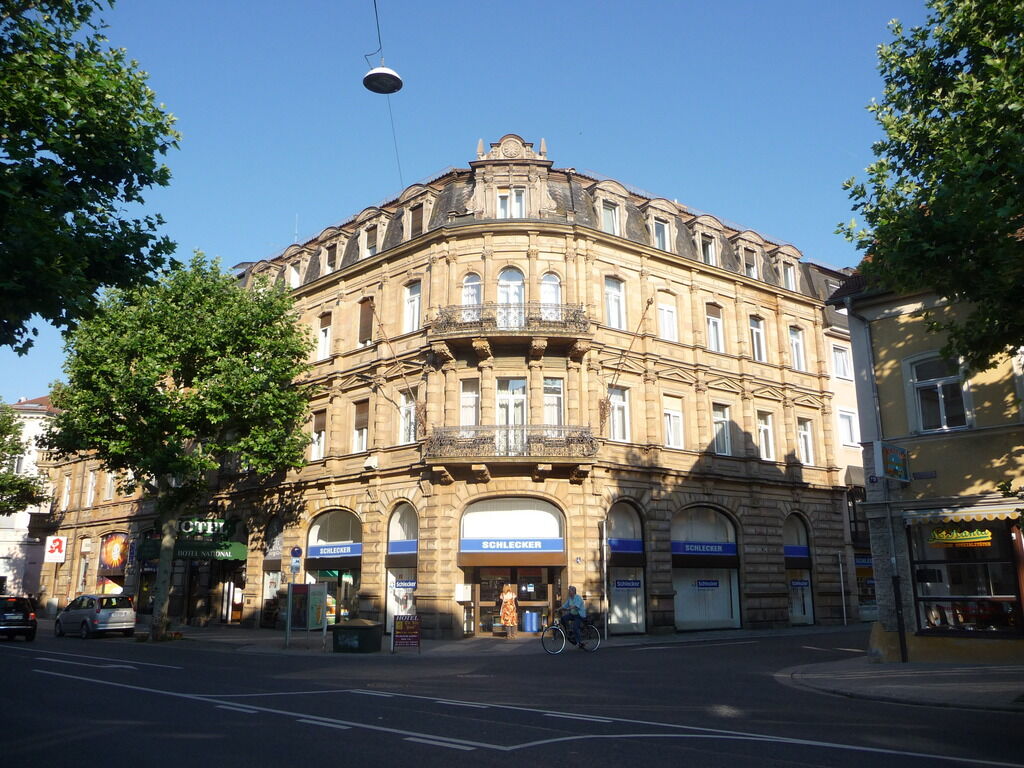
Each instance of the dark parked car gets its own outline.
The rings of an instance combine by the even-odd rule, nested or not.
[[[0,596],[0,634],[12,639],[17,635],[21,635],[28,641],[34,641],[37,630],[37,620],[34,607],[29,599],[25,597]]]

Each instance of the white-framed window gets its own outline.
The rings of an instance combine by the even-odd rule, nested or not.
[[[813,434],[813,422],[809,419],[797,418],[797,437],[798,457],[801,462],[806,465],[814,465]]]
[[[502,188],[498,190],[497,197],[497,218],[501,219],[520,218],[524,218],[526,214],[526,191],[524,187],[515,186],[510,188]]]
[[[331,352],[331,333],[332,317],[330,313],[320,315],[317,336],[317,360],[322,360],[330,356]]]
[[[463,309],[461,310],[463,322],[475,322],[480,320],[480,306],[482,303],[482,284],[480,276],[474,273],[469,273],[463,278],[462,285],[462,297],[461,302]]]
[[[616,235],[620,235],[619,216],[619,205],[608,201],[603,201],[601,212],[602,217],[601,222],[603,231],[610,234]]]
[[[665,251],[669,251],[669,225],[668,221],[660,218],[654,218],[653,224],[654,228],[654,246],[659,249]]]
[[[605,290],[605,300],[606,322],[609,327],[622,330],[626,329],[624,285],[623,281],[612,277],[606,277],[604,282]]]
[[[404,391],[400,393],[399,424],[399,444],[407,444],[417,441],[416,396],[415,389],[412,391]]]
[[[460,426],[479,426],[480,410],[480,391],[479,379],[462,379],[460,383]]]
[[[796,289],[796,273],[795,266],[789,262],[783,262],[781,267],[783,282],[783,287],[794,292]]]
[[[773,417],[770,412],[758,411],[756,415],[757,420],[758,446],[760,458],[764,460],[774,460],[775,454],[773,428]]]
[[[700,239],[701,259],[706,265],[717,266],[717,252],[715,240],[712,236],[701,234]]]
[[[61,500],[61,508],[65,510],[69,507],[71,490],[71,477],[69,474],[64,476]]]
[[[608,388],[609,408],[609,439],[617,441],[628,441],[630,433],[628,398],[628,388],[614,386]]]
[[[292,289],[300,287],[301,283],[301,267],[300,263],[297,262],[290,264],[288,268],[289,284]]]
[[[363,257],[366,258],[374,256],[378,253],[378,226],[375,224],[366,227],[363,231]]]
[[[420,326],[421,296],[421,281],[415,281],[405,285],[404,291],[403,332],[407,333],[417,330]]]
[[[853,374],[850,351],[848,347],[837,345],[832,346],[834,375],[838,378],[852,380]]]
[[[543,417],[545,425],[554,426],[562,426],[564,422],[564,392],[563,380],[559,378],[547,378],[543,378]]]
[[[796,327],[789,327],[789,335],[791,362],[792,368],[799,371],[807,371],[803,329]]]
[[[958,364],[937,355],[903,363],[910,368],[910,380],[913,387],[917,426],[920,431],[941,431],[966,427],[968,422],[964,385]]]
[[[540,287],[541,291],[541,316],[543,320],[556,321],[562,320],[562,304],[561,282],[558,275],[552,272],[543,274]]]
[[[759,272],[757,262],[757,256],[755,251],[751,249],[744,249],[744,273],[749,277],[756,279],[759,277]]]
[[[751,355],[754,360],[760,362],[765,362],[767,358],[766,355],[764,321],[762,318],[755,316],[750,316],[749,321],[749,328],[751,348]]]
[[[97,471],[94,469],[89,471],[87,483],[87,495],[86,506],[90,507],[94,505],[96,498],[97,475]]]
[[[664,436],[665,446],[672,448],[684,448],[683,415],[683,406],[681,397],[665,395],[663,399]]]
[[[105,476],[104,495],[104,500],[110,500],[114,498],[116,486],[116,475],[112,472],[107,472]]]
[[[369,400],[363,400],[353,403],[353,429],[352,452],[357,453],[368,451]]]
[[[730,430],[731,428],[730,409],[728,405],[720,404],[713,404],[712,409],[714,437],[714,453],[722,455],[731,455],[731,445]]]
[[[844,445],[854,447],[859,445],[859,434],[857,414],[854,411],[838,410],[838,423],[840,440]]]
[[[333,272],[337,269],[337,243],[326,246],[324,260],[324,273],[329,274]]]
[[[707,337],[707,346],[709,350],[720,353],[725,351],[724,336],[724,330],[721,306],[711,303],[705,305]]]
[[[316,461],[321,460],[325,457],[326,439],[326,411],[317,411],[313,415],[312,437],[310,451],[310,461]]]
[[[678,327],[674,297],[666,294],[660,297],[657,310],[658,318],[658,327],[660,337],[673,342],[678,341]]]

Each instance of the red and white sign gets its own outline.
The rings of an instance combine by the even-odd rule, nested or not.
[[[44,562],[64,563],[66,558],[66,553],[68,541],[67,537],[59,536],[48,536],[46,540],[44,554]]]

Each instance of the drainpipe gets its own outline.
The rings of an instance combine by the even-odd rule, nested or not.
[[[875,466],[876,476],[882,484],[890,542],[890,559],[892,574],[892,585],[897,623],[901,663],[908,663],[908,656],[905,621],[903,607],[901,581],[896,554],[896,542],[893,524],[891,503],[888,479],[878,473],[879,467]],[[872,408],[874,415],[876,441],[881,439],[882,433],[880,402],[875,375],[875,368],[870,321],[862,315],[856,313],[853,309],[851,296],[845,296],[844,305],[849,316],[858,320],[864,325],[865,330],[872,399]]]

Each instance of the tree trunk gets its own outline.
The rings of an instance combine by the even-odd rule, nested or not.
[[[178,523],[181,512],[180,508],[163,513],[161,517],[161,545],[153,593],[153,604],[152,623],[150,631],[150,639],[154,641],[163,640],[168,628],[167,612],[169,605],[170,584],[174,561],[174,550],[178,533]]]

